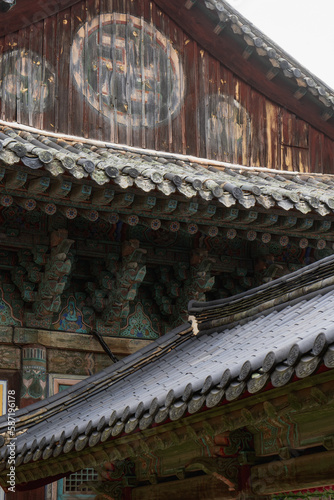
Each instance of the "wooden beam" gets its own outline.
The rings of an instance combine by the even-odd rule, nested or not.
[[[95,210],[86,210],[80,209],[78,212],[79,215],[85,219],[91,222],[95,222],[99,217],[99,212]]]
[[[227,500],[237,498],[237,492],[231,492],[224,483],[210,476],[204,475],[177,481],[169,481],[158,484],[154,484],[149,486],[138,487],[132,489],[132,500],[155,500],[159,497],[159,500],[170,500],[171,497],[174,500],[201,500],[204,498],[207,500],[215,500],[222,499]]]
[[[178,203],[178,201],[174,199],[168,199],[166,200],[161,200],[157,203],[156,207],[162,212],[160,213],[171,213],[176,210]]]
[[[59,198],[66,197],[71,190],[72,186],[72,182],[68,181],[55,181],[54,184],[53,182],[49,191],[49,196],[51,197],[55,197]]]
[[[303,219],[299,219],[296,226],[295,225],[294,230],[299,231],[307,231],[312,228],[314,220],[310,218],[305,218]]]
[[[35,209],[37,204],[35,203],[37,202],[33,199],[25,198],[15,198],[15,203],[20,206],[25,210],[27,211],[31,211]]]
[[[273,494],[305,489],[314,488],[331,485],[333,484],[334,456],[334,451],[321,452],[321,453],[305,455],[303,456],[286,460],[272,462],[265,464],[251,467],[251,484],[252,490],[255,495],[264,496]]]
[[[119,220],[119,216],[117,213],[113,212],[99,212],[99,215],[100,219],[104,220],[112,224],[116,224]]]
[[[252,54],[254,51],[254,47],[249,45],[247,45],[242,54],[242,56],[245,60],[249,59],[249,58]]]
[[[40,178],[32,179],[29,183],[28,188],[28,192],[31,193],[38,193],[46,191],[50,184],[50,178],[48,177],[38,177]]]
[[[146,211],[148,210],[150,211],[155,207],[156,203],[156,197],[152,196],[148,196],[146,197],[137,197],[132,205],[132,209],[142,211],[142,210]]]
[[[123,194],[116,194],[111,204],[112,208],[125,207],[131,205],[134,200],[135,197],[133,193],[127,193]]]
[[[249,211],[243,212],[240,214],[241,216],[238,222],[240,221],[241,224],[246,224],[257,223],[254,221],[257,221],[258,217],[258,212],[250,210]]]
[[[105,188],[103,189],[94,191],[92,198],[92,202],[93,204],[102,205],[106,205],[110,203],[113,199],[115,194],[115,191],[109,188]]]
[[[27,173],[18,171],[15,172],[12,172],[8,173],[7,172],[5,185],[7,189],[13,189],[20,188],[24,185],[27,180]]]
[[[77,186],[73,186],[73,188],[71,192],[70,199],[73,201],[83,201],[87,200],[90,196],[91,195],[92,187],[88,185],[75,185]]]
[[[0,205],[4,206],[5,207],[11,206],[13,203],[13,199],[11,195],[5,194],[0,197]]]
[[[333,109],[328,109],[322,113],[321,116],[322,120],[326,121],[330,119],[333,115],[334,113]]]
[[[32,329],[28,329],[17,327],[14,331],[14,339],[16,343],[20,345],[31,344],[41,344],[50,349],[69,349],[77,351],[104,353],[103,349],[99,343],[93,335],[85,335],[85,343],[83,343],[81,334],[58,332],[57,337],[54,336],[52,331]],[[117,355],[130,355],[153,341],[138,339],[132,339],[103,336],[104,340],[113,353]]]
[[[186,0],[185,4],[185,8],[189,10],[191,9],[196,2],[196,0]]]
[[[217,236],[219,232],[219,228],[217,226],[211,225],[199,225],[199,231],[206,235],[211,237],[215,237]]]
[[[183,217],[186,216],[191,216],[195,214],[197,212],[198,208],[198,204],[194,202],[190,202],[186,203],[182,202],[178,204],[178,208],[177,209],[174,213]]]
[[[233,221],[238,218],[239,214],[239,210],[235,208],[232,208],[228,209],[218,209],[218,211],[217,215],[219,219],[225,222],[226,221]]]
[[[307,89],[305,87],[301,87],[295,91],[294,94],[293,94],[296,99],[299,100],[307,93]]]
[[[75,218],[76,218],[78,213],[76,208],[74,207],[59,206],[58,209],[58,211],[64,215],[67,219],[71,220]]]
[[[146,227],[147,227],[155,231],[161,228],[161,220],[156,218],[148,218],[140,217],[140,223]]]
[[[39,209],[43,212],[48,215],[53,215],[56,213],[57,209],[56,205],[53,203],[38,202],[37,205]]]

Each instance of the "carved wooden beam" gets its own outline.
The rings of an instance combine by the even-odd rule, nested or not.
[[[215,500],[219,498],[224,498],[224,500],[231,500],[237,498],[237,492],[230,492],[226,486],[219,480],[205,475],[203,476],[195,477],[177,481],[170,481],[149,486],[145,486],[132,489],[132,500],[155,500],[158,498],[162,500],[168,500],[172,498],[175,500],[193,500],[196,498],[205,498],[208,500]]]
[[[311,454],[285,460],[277,461],[251,467],[251,487],[254,494],[260,497],[277,493],[281,493],[332,485],[333,483],[334,455],[334,451],[320,452],[322,453]]]
[[[185,5],[186,9],[190,10],[195,4],[197,0],[186,0]]]
[[[234,221],[238,218],[239,214],[239,210],[234,208],[229,208],[231,209],[218,209],[217,214],[218,217],[224,222],[229,222]]]
[[[256,222],[258,218],[258,213],[255,211],[249,210],[251,211],[249,211],[242,213],[241,211],[240,216],[241,214],[240,220],[239,218],[241,224],[251,224],[256,223]]]
[[[290,216],[286,217],[280,217],[278,223],[277,227],[284,229],[289,229],[293,227],[297,224],[297,217],[293,216]]]
[[[138,215],[134,214],[120,214],[119,217],[119,219],[129,226],[133,227],[139,224],[139,219]]]
[[[57,209],[56,205],[53,203],[38,202],[37,205],[39,209],[47,215],[53,215],[56,213]]]
[[[313,225],[313,219],[309,218],[305,218],[303,219],[299,219],[295,227],[294,226],[294,230],[299,231],[308,231]]]
[[[254,51],[254,47],[247,45],[242,54],[242,57],[247,60],[252,55]]]
[[[18,171],[14,171],[16,172],[10,172],[6,174],[6,178],[5,185],[7,189],[14,189],[21,188],[26,183],[27,179],[27,173]]]
[[[116,224],[119,220],[119,216],[117,213],[113,212],[99,212],[99,218],[108,222],[112,224]]]
[[[113,200],[111,203],[112,208],[115,209],[123,207],[127,207],[131,205],[133,202],[135,197],[133,193],[126,193],[124,194],[117,194],[115,195]]]
[[[92,210],[85,210],[81,209],[79,210],[78,211],[78,215],[79,215],[90,222],[94,222],[98,220],[99,218],[99,212],[96,210],[90,209]]]
[[[58,312],[61,304],[61,295],[64,289],[66,283],[64,277],[69,275],[72,265],[71,260],[67,258],[70,248],[75,241],[60,237],[60,239],[55,239],[56,244],[51,250],[51,252],[46,261],[44,272],[39,285],[38,291],[34,305],[34,311],[37,318],[41,318],[52,315],[54,312]]]
[[[31,180],[28,185],[28,192],[31,193],[40,193],[46,191],[50,184],[50,178],[48,177],[39,177],[39,178]]]
[[[235,458],[225,458],[203,457],[199,457],[192,460],[187,464],[186,469],[188,471],[197,470],[201,470],[207,474],[213,476],[217,479],[223,482],[226,486],[229,492],[238,491],[239,476],[239,472],[240,468],[238,460]]]
[[[200,232],[210,237],[215,237],[217,236],[219,232],[219,228],[217,226],[211,225],[212,226],[206,225],[199,225],[198,227]]]
[[[103,320],[107,323],[127,317],[130,310],[130,301],[133,301],[137,295],[138,289],[146,274],[146,266],[142,264],[143,255],[146,253],[146,250],[140,249],[138,240],[132,240],[123,242],[122,249],[122,261],[120,265],[114,260],[110,262],[108,269],[115,274],[115,286],[110,292],[108,298],[103,314]]]
[[[159,200],[156,206],[156,207],[159,211],[159,212],[168,214],[174,212],[176,209],[178,204],[177,200],[172,199],[169,199],[165,200]]]
[[[300,87],[294,92],[293,96],[298,100],[300,100],[307,92],[307,88],[305,87]]]
[[[63,198],[67,196],[70,192],[72,187],[72,182],[68,181],[54,181],[51,186],[49,190],[49,195],[50,197]]]
[[[11,195],[5,194],[0,197],[0,203],[3,207],[7,207],[12,205],[14,200],[13,199]]]
[[[88,200],[90,196],[92,191],[92,186],[86,185],[77,185],[73,187],[71,191],[70,198],[73,201],[83,201]]]
[[[35,200],[31,198],[17,198],[15,197],[14,199],[16,204],[23,208],[24,210],[28,211],[32,211],[36,208],[37,204]]]
[[[177,208],[174,213],[175,215],[179,215],[183,217],[192,216],[197,213],[198,208],[198,204],[194,202],[184,203],[186,202],[183,202],[179,203]]]
[[[260,227],[266,227],[275,226],[278,220],[278,215],[276,214],[264,214],[256,221],[256,225]]]
[[[217,209],[216,205],[215,205],[209,204],[211,205],[208,205],[200,207],[197,213],[197,216],[201,218],[207,219],[211,219],[216,213]]]
[[[63,214],[66,218],[71,220],[76,218],[78,214],[78,212],[76,208],[74,207],[70,207],[59,205],[58,207],[58,211]]]
[[[315,220],[314,225],[312,229],[317,233],[330,231],[332,223],[328,220],[324,220],[322,221],[316,221]]]
[[[180,224],[178,221],[172,220],[161,221],[161,227],[166,230],[172,232],[178,232],[180,229]]]
[[[152,230],[155,231],[159,230],[162,224],[160,219],[154,218],[150,218],[152,219],[141,217],[140,220],[140,224],[145,225],[143,226],[147,227]]]
[[[136,197],[136,198],[132,205],[132,209],[135,211],[151,211],[155,206],[157,201],[155,196],[149,196],[147,197]]]
[[[93,204],[102,205],[108,205],[113,200],[115,195],[115,191],[113,189],[109,188],[105,188],[100,190],[95,190],[92,196],[92,202]]]
[[[333,109],[328,109],[324,111],[321,115],[321,117],[323,121],[327,121],[332,117],[334,113]]]

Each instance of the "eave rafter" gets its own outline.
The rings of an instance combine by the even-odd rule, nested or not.
[[[303,422],[311,422],[318,418],[319,412],[326,415],[327,422],[333,421],[334,403],[334,389],[331,371],[297,382],[284,388],[278,388],[265,393],[232,402],[226,407],[219,406],[206,410],[204,420],[200,411],[193,415],[189,414],[180,420],[168,422],[153,428],[141,429],[141,433],[123,434],[125,424],[130,432],[131,420],[120,426],[110,421],[101,421],[98,433],[104,436],[100,445],[94,445],[101,440],[96,432],[90,433],[87,427],[86,437],[78,440],[73,434],[73,443],[62,444],[59,449],[64,446],[74,450],[65,455],[57,453],[57,443],[51,444],[51,449],[36,447],[22,459],[20,453],[17,458],[17,479],[19,483],[34,481],[37,476],[41,478],[75,471],[88,466],[98,467],[101,463],[129,459],[133,460],[150,454],[167,456],[170,449],[176,449],[189,440],[203,444],[204,439],[207,457],[213,457],[208,464],[203,457],[196,459],[184,455],[190,469],[212,473],[214,468],[222,470],[224,466],[214,463],[215,458],[237,456],[238,467],[248,465],[255,493],[266,495],[277,491],[277,482],[270,482],[270,491],[257,491],[258,479],[270,472],[270,464],[276,464],[284,468],[285,461],[276,462],[278,457],[284,460],[297,456],[297,460],[309,462],[309,456],[313,462],[316,456],[302,450],[321,446],[329,450],[328,454],[320,453],[326,460],[333,455],[333,437],[319,427],[315,436],[310,437],[303,426]],[[254,446],[244,448],[232,433],[247,428],[254,437]],[[265,449],[262,433],[268,434],[273,428],[279,431],[274,439],[269,454]],[[294,475],[289,478],[283,473],[286,482],[292,490]],[[1,475],[4,482],[6,470],[3,461]],[[313,481],[314,476],[308,487],[318,486],[320,481]],[[268,461],[268,456],[272,456],[272,461]],[[285,427],[281,422],[287,422]]]
[[[313,208],[311,212],[301,213],[294,208],[287,212],[278,207],[270,209],[270,215],[264,206],[255,204],[248,210],[236,199],[233,207],[222,207],[221,200],[213,199],[205,201],[198,194],[186,203],[181,193],[175,193],[167,197],[155,190],[146,196],[136,187],[127,188],[125,192],[120,187],[110,184],[106,187],[100,187],[90,180],[76,181],[67,176],[60,178],[54,178],[47,173],[37,172],[32,173],[27,167],[0,167],[1,184],[0,189],[0,206],[5,208],[15,204],[29,212],[37,210],[50,216],[60,213],[70,220],[80,216],[93,223],[100,218],[112,224],[121,221],[131,226],[139,224],[154,230],[162,228],[172,232],[182,231],[194,236],[198,232],[210,237],[223,235],[230,239],[239,238],[251,241],[258,239],[264,244],[276,239],[283,248],[290,242],[302,248],[309,246],[321,249],[334,240],[332,229],[332,210],[326,209],[326,221]]]

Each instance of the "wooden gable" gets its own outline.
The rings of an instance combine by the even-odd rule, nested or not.
[[[41,10],[21,4],[2,16],[8,28],[0,40],[2,97],[0,106],[2,118],[43,129],[152,149],[199,156],[233,163],[296,171],[330,173],[333,168],[333,145],[334,129],[331,116],[332,110],[328,89],[318,90],[319,83],[308,78],[299,70],[286,77],[291,65],[276,48],[268,49],[261,38],[248,31],[230,16],[229,23],[223,22],[218,25],[217,13],[200,2],[190,10],[188,4],[179,9],[175,2],[143,0],[139,2],[79,1],[68,1],[53,7],[41,1]]]

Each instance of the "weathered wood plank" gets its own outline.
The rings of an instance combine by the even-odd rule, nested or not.
[[[304,172],[333,172],[332,150],[333,141],[298,117],[262,95],[251,86],[253,77],[244,82],[199,45],[151,1],[134,2],[130,0],[79,0],[71,7],[31,26],[0,40],[2,50],[0,76],[4,89],[1,101],[1,118],[56,131],[143,147],[191,154],[235,163]],[[242,63],[247,65],[252,58]],[[184,77],[184,85],[179,84]]]
[[[56,48],[56,18],[54,17],[49,17],[44,20],[43,33],[43,82],[45,98],[45,102],[43,107],[42,122],[42,128],[51,131],[55,130],[55,106],[54,106],[56,91],[56,75],[54,69],[56,66],[56,60],[57,56],[55,48]]]
[[[70,8],[61,12],[57,16],[57,94],[55,104],[57,108],[57,117],[56,130],[68,133],[69,131],[69,120],[68,120],[71,111],[69,107],[69,85],[70,81],[69,68],[71,41],[71,21]]]
[[[198,108],[198,65],[198,48],[197,43],[192,40],[189,37],[185,37],[184,44],[184,66],[186,91],[184,107],[185,105],[185,132],[186,150],[188,154],[192,151],[197,157],[200,154],[200,150]]]
[[[73,133],[79,136],[84,136],[84,103],[85,99],[84,92],[84,86],[85,84],[84,79],[79,71],[80,65],[80,60],[79,43],[75,43],[80,36],[77,31],[83,28],[86,18],[85,2],[79,2],[71,8],[71,20],[73,43],[71,53],[71,60],[69,61],[70,69],[70,74],[72,82],[71,89],[71,94],[72,112],[70,117],[71,129]]]

